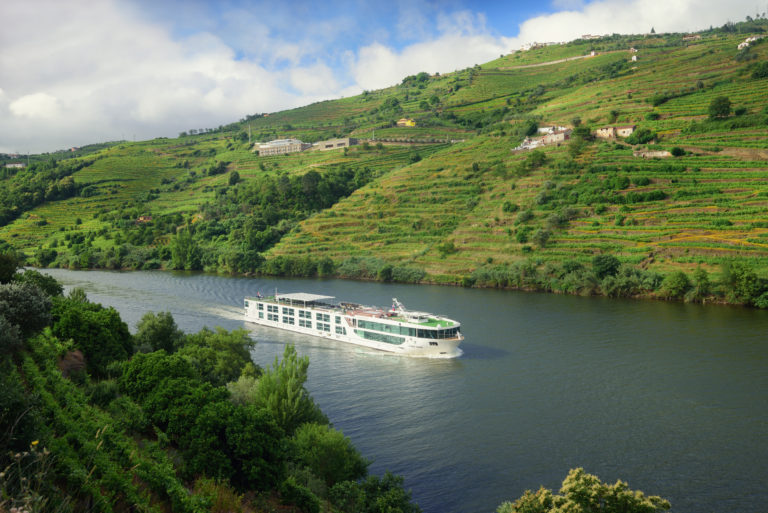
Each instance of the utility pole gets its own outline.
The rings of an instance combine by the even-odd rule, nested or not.
[[[251,126],[249,122],[248,126],[249,130],[248,129],[249,143],[249,147],[251,144]]]

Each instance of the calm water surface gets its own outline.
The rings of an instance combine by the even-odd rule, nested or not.
[[[736,308],[618,300],[441,287],[394,285],[327,280],[270,280],[156,272],[48,271],[68,287],[83,287],[91,300],[115,307],[132,329],[146,311],[171,311],[182,330],[193,332],[204,326],[243,327],[241,305],[244,296],[275,291],[321,293],[364,304],[388,305],[395,296],[409,308],[445,314],[462,322],[464,355],[455,359],[421,359],[393,356],[286,332],[246,325],[258,342],[252,356],[256,363],[268,366],[290,341],[311,360],[308,387],[319,406],[373,463],[370,470],[377,475],[389,470],[402,475],[425,513],[493,512],[501,501],[517,499],[525,489],[558,488],[570,468],[581,466],[605,481],[626,480],[631,487],[670,499],[674,512],[766,512],[768,492],[768,312]]]

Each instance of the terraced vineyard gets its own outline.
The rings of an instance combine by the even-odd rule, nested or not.
[[[67,234],[89,233],[91,246],[105,251],[120,245],[107,233],[120,216],[123,229],[140,215],[162,217],[177,228],[145,239],[155,249],[174,241],[175,232],[198,222],[218,237],[200,243],[229,245],[234,252],[243,250],[237,224],[269,212],[270,205],[242,204],[238,222],[222,228],[224,197],[242,201],[243,188],[282,183],[304,188],[299,180],[313,170],[319,176],[350,171],[362,177],[358,187],[329,207],[295,211],[263,253],[268,261],[276,259],[328,260],[337,266],[351,259],[376,259],[378,268],[385,264],[420,270],[424,279],[444,283],[464,283],[481,270],[525,265],[552,277],[561,265],[589,267],[595,255],[610,254],[641,271],[665,274],[681,270],[689,274],[700,267],[718,277],[724,263],[741,263],[768,279],[768,80],[754,74],[768,54],[768,44],[758,42],[744,52],[735,47],[749,34],[717,30],[701,33],[701,39],[686,41],[678,34],[659,36],[616,36],[513,53],[482,65],[444,75],[417,74],[390,88],[268,115],[254,115],[215,133],[116,145],[90,155],[97,161],[73,175],[82,194],[65,200],[43,203],[0,229],[0,237],[31,256],[44,249],[58,248],[62,255]],[[593,141],[582,132],[572,141],[531,152],[511,151],[535,125],[578,125],[593,130],[601,126],[631,124],[651,135],[644,145],[622,140]],[[248,129],[254,140],[293,137],[310,141],[339,136],[359,137],[365,144],[344,151],[308,152],[287,156],[261,157],[249,151]],[[730,116],[710,118],[710,106],[717,97],[728,97],[732,107]],[[634,152],[674,150],[675,158],[639,158]],[[415,119],[416,128],[394,127],[400,116]],[[222,269],[213,256],[203,265],[210,270]],[[534,288],[548,288],[541,279]]]

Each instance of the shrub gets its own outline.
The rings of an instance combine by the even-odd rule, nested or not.
[[[729,98],[725,96],[720,96],[713,99],[710,103],[708,110],[710,118],[713,119],[725,118],[729,116],[731,112],[731,102]]]
[[[666,276],[663,281],[661,287],[661,293],[664,297],[672,299],[682,299],[692,286],[689,277],[682,271],[676,271]]]
[[[679,147],[673,147],[671,150],[671,154],[676,157],[684,156],[686,154],[685,150]]]
[[[602,254],[600,255],[596,255],[592,260],[592,265],[593,271],[598,278],[598,279],[602,279],[607,276],[615,275],[618,271],[621,262],[613,255]]]

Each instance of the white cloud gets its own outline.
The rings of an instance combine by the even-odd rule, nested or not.
[[[555,0],[554,5],[564,8],[568,10],[529,19],[522,24],[516,40],[520,43],[539,41],[570,41],[584,34],[648,33],[653,27],[657,33],[666,32],[684,32],[705,29],[711,25],[719,26],[728,21],[740,21],[755,8],[754,3],[748,0],[731,0],[727,2],[720,0],[603,0],[584,3],[577,0]]]
[[[366,46],[344,48],[345,36],[359,30],[351,17],[306,23],[293,32],[284,30],[292,18],[281,19],[283,32],[274,32],[257,11],[231,11],[223,20],[227,41],[204,30],[174,34],[171,27],[146,20],[143,11],[124,0],[0,0],[0,17],[4,22],[0,40],[0,152],[43,151],[120,138],[170,136],[187,129],[220,126],[256,112],[271,112],[324,99],[397,84],[404,76],[420,72],[448,72],[488,61],[529,41],[566,41],[587,33],[645,33],[653,26],[657,32],[695,30],[738,20],[754,12],[755,3],[744,0],[608,0],[551,0],[562,11],[529,19],[520,25],[520,33],[512,38],[494,35],[483,16],[466,10],[440,11],[447,4],[420,0],[396,0],[402,12],[396,27],[367,24]],[[410,44],[398,48],[390,41],[394,34]],[[213,30],[214,21],[203,25]]]
[[[397,83],[405,76],[424,71],[431,73],[452,71],[488,61],[510,51],[512,38],[490,36],[486,28],[484,17],[467,11],[460,11],[449,14],[439,14],[438,24],[441,34],[433,39],[409,45],[398,51],[391,47],[376,42],[359,49],[351,69],[355,80],[361,89],[373,89],[391,86]]]
[[[50,94],[42,92],[23,96],[9,104],[9,108],[12,115],[23,118],[44,119],[54,119],[60,115],[61,111],[58,99]]]
[[[167,29],[147,22],[123,4],[113,1],[102,2],[42,0],[29,2],[0,2],[0,19],[20,21],[5,25],[0,34],[0,85],[4,94],[0,97],[0,113],[7,107],[8,115],[0,116],[0,153],[23,150],[46,151],[92,142],[132,137],[143,138],[170,135],[195,127],[212,127],[235,121],[247,114],[292,107],[304,102],[300,96],[285,90],[290,72],[272,72],[250,60],[236,58],[234,51],[215,36],[205,33],[194,34],[182,40],[174,40]],[[327,84],[333,84],[327,71],[321,73],[311,70]],[[298,89],[303,94],[312,94],[311,88],[305,85]],[[34,31],[23,21],[34,20]],[[297,78],[297,84],[309,84],[309,80]],[[314,87],[322,85],[315,79]]]

